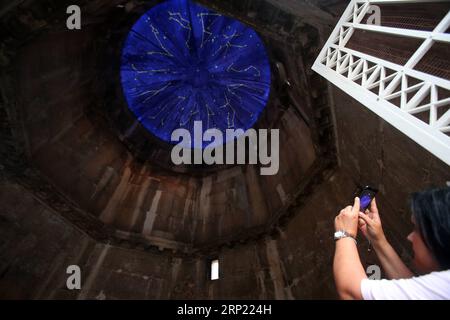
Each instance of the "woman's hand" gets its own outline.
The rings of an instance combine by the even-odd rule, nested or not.
[[[356,196],[353,206],[348,206],[340,211],[339,215],[335,219],[335,231],[343,230],[350,234],[351,236],[356,237],[358,229],[358,215],[360,208],[360,199]]]
[[[386,239],[383,231],[381,222],[379,214],[377,207],[375,197],[371,202],[370,209],[366,209],[365,214],[359,211],[359,228],[363,234],[367,239],[373,243],[376,243]]]

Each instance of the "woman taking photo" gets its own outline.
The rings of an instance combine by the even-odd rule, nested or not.
[[[430,190],[413,194],[411,200],[412,221],[414,228],[407,238],[411,242],[414,255],[414,266],[421,276],[415,276],[403,262],[385,237],[375,199],[372,200],[370,207],[365,213],[360,212],[360,205],[359,198],[355,198],[354,204],[343,209],[335,219],[335,230],[337,235],[336,246],[333,266],[335,282],[339,296],[343,299],[363,299],[367,300],[382,299],[450,299],[450,188],[443,188]],[[371,243],[383,269],[389,280],[372,280],[368,279],[359,257],[356,240],[358,228]]]

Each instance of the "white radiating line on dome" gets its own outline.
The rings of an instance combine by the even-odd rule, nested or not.
[[[155,114],[151,116],[147,117],[154,120],[155,119],[171,104],[166,103],[163,107],[159,109],[159,111]],[[175,104],[174,108],[177,108],[179,104],[185,100],[187,98],[183,96],[178,96],[179,101]],[[162,125],[164,124],[164,120],[166,119],[162,119]],[[167,113],[166,117],[171,114],[169,113]]]
[[[235,91],[235,90],[239,88],[244,87],[251,89],[253,88],[249,86],[248,85],[240,83],[235,83],[237,84],[228,84],[227,87],[227,91],[231,94],[238,98],[240,100],[241,100],[241,96],[238,95]]]
[[[180,99],[175,105],[173,109],[177,109],[181,102],[182,103],[184,100],[188,99],[184,96],[179,96],[176,98]],[[163,125],[164,127],[165,121],[171,114],[171,112],[167,112],[165,117],[162,119],[161,119],[160,124],[161,128]],[[165,109],[164,107],[163,109]],[[167,107],[167,104],[166,105]],[[161,111],[162,113],[162,110]]]
[[[252,65],[244,69],[240,69],[240,70],[233,67],[234,63],[234,62],[230,64],[227,69],[227,72],[233,71],[234,72],[241,73],[246,72],[252,69],[256,71],[256,74],[253,75],[258,77],[262,74],[261,73],[259,69]]]
[[[191,28],[190,21],[186,19],[183,18],[180,12],[172,12],[168,11],[169,15],[169,20],[173,20],[180,24],[181,27],[191,30]],[[176,16],[179,18],[174,18],[174,16]]]
[[[221,48],[225,48],[226,49],[224,55],[225,56],[226,56],[230,48],[234,47],[237,48],[245,48],[248,46],[246,45],[242,45],[232,44],[231,42],[233,39],[238,37],[242,35],[243,34],[237,34],[237,31],[235,30],[234,29],[233,34],[229,35],[223,34],[223,36],[227,41],[224,47],[221,45],[217,51],[213,54],[215,55],[223,49]]]
[[[221,50],[225,48],[225,52],[224,52],[223,56],[226,57],[230,48],[234,47],[239,48],[244,48],[248,46],[246,45],[234,45],[229,42],[227,42],[224,46],[222,45],[219,47],[213,55],[214,56],[218,54]]]
[[[188,38],[186,39],[185,44],[188,49],[190,49],[189,43],[191,38],[191,34],[192,30],[190,21],[186,19],[183,18],[180,12],[172,12],[168,11],[169,15],[169,20],[172,20],[176,22],[183,28],[189,30],[188,34]],[[176,17],[178,18],[174,18],[174,16]]]
[[[235,118],[236,112],[234,108],[232,106],[227,95],[225,94],[224,93],[226,103],[218,108],[220,109],[229,107],[232,111],[231,125],[230,122],[230,113],[228,110],[227,115],[227,122],[228,128],[234,128],[235,126]]]
[[[151,94],[152,95],[148,97],[143,100],[142,103],[146,102],[149,99],[157,95],[161,92],[162,92],[166,89],[171,85],[171,82],[169,82],[169,83],[162,87],[158,89],[154,90],[148,90],[141,93],[137,95],[139,97],[147,94]]]
[[[158,29],[153,26],[153,24],[150,24],[151,30],[159,44],[161,49],[163,50],[162,52],[158,51],[148,51],[147,53],[148,55],[152,55],[157,54],[166,56],[170,57],[174,57],[169,51],[167,48],[165,48],[159,37],[159,33]]]
[[[186,124],[190,122],[190,121],[194,115],[199,113],[198,106],[199,105],[195,104],[194,110],[191,110],[189,116],[189,118],[184,122],[183,123],[180,118],[180,122],[180,127],[182,127],[186,125]]]
[[[205,106],[207,111],[207,129],[211,128],[210,127],[210,117],[214,116],[215,115],[214,111],[210,108],[208,104],[206,102]]]
[[[168,72],[171,70],[169,69],[155,69],[143,70],[139,69],[133,64],[131,64],[132,70],[139,74],[146,73],[163,73]]]
[[[213,13],[203,12],[205,13],[200,13],[197,15],[200,19],[202,27],[202,40],[200,48],[203,48],[204,44],[208,41],[212,35],[212,33],[209,28],[216,22],[218,18],[222,16],[222,15],[217,13]],[[206,16],[213,16],[216,18],[207,26],[205,26],[205,22],[203,18]],[[205,34],[208,34],[207,39],[205,39]]]
[[[228,40],[229,38],[230,40],[238,37],[242,35],[243,34],[237,34],[237,31],[235,30],[234,29],[233,34],[229,35],[227,35],[224,33],[223,32],[223,37]]]

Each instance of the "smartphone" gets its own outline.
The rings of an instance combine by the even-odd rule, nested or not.
[[[361,189],[361,190],[358,197],[360,198],[360,211],[363,212],[369,207],[372,200],[375,196],[378,191],[378,190],[370,186],[366,186]]]

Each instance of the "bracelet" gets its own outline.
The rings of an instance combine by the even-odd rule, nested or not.
[[[357,242],[355,238],[350,234],[344,230],[339,230],[334,233],[334,240],[336,241],[340,239],[349,237],[350,238],[354,241],[357,246]]]

